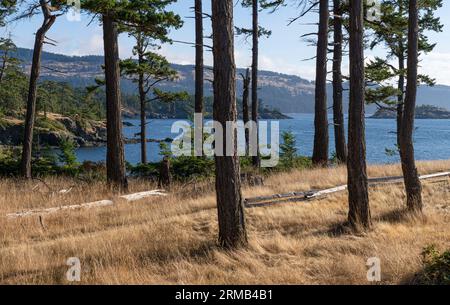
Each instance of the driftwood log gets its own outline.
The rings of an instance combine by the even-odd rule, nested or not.
[[[55,213],[67,210],[75,210],[91,208],[110,206],[116,204],[117,202],[113,200],[103,200],[99,201],[72,205],[66,205],[44,209],[37,209],[19,212],[4,215],[8,218],[20,218],[37,215],[42,215]],[[150,197],[157,196],[166,196],[167,194],[162,190],[154,190],[150,191],[125,195],[117,197],[120,200],[124,200],[128,202],[132,202],[136,201]]]
[[[299,202],[311,200],[347,190],[347,185],[340,186],[322,190],[314,190],[306,192],[293,192],[282,194],[276,194],[272,195],[249,198],[245,199],[244,203],[246,207],[261,207],[268,206],[276,204],[292,202]],[[373,178],[369,179],[369,186],[374,186],[386,184],[390,184],[403,183],[403,176],[395,176],[393,177],[385,177]],[[441,172],[438,173],[420,176],[420,180],[425,180],[437,178],[450,176],[450,172]]]

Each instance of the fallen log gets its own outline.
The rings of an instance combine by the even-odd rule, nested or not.
[[[136,201],[147,198],[153,196],[167,196],[167,194],[162,190],[152,190],[154,191],[150,191],[137,193],[126,195],[125,195],[118,197],[126,200],[130,202]]]
[[[64,205],[56,207],[49,208],[43,209],[36,209],[20,212],[5,214],[6,218],[12,219],[17,218],[21,218],[36,215],[41,215],[55,213],[66,210],[74,210],[86,208],[102,207],[109,206],[116,204],[115,200],[103,200],[99,201],[72,205]],[[154,196],[166,196],[167,194],[162,190],[154,190],[150,191],[136,193],[125,195],[123,195],[117,198],[122,199],[128,202],[132,202]]]
[[[246,199],[247,204],[248,203],[265,201],[275,199],[279,199],[297,197],[303,197],[307,194],[304,192],[293,192],[289,193],[283,194],[278,194],[267,196],[263,196],[251,198]]]
[[[39,215],[48,214],[54,213],[66,210],[73,210],[85,208],[101,207],[113,205],[115,203],[111,200],[100,200],[102,201],[97,201],[93,202],[74,205],[71,205],[55,207],[44,209],[39,209],[31,210],[23,212],[19,212],[7,214],[6,215],[7,218],[20,218],[34,215],[39,214]]]
[[[348,186],[346,185],[345,185],[317,191],[312,190],[308,192],[293,192],[282,194],[277,194],[265,196],[256,197],[252,198],[248,198],[244,200],[244,205],[247,207],[261,207],[268,206],[281,203],[294,202],[301,202],[306,201],[347,190]],[[372,178],[368,179],[369,183],[369,186],[375,186],[385,184],[399,183],[403,183],[403,176],[394,176],[392,177],[384,177]],[[441,172],[436,174],[423,175],[418,178],[421,180],[426,180],[430,179],[443,177],[450,176],[450,172]]]

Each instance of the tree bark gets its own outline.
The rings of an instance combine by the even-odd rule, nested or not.
[[[347,161],[348,175],[349,209],[348,221],[354,230],[371,228],[371,216],[369,204],[365,138],[365,89],[364,66],[363,31],[363,0],[350,0],[350,94],[349,117],[348,162]]]
[[[407,83],[403,117],[401,125],[400,144],[402,167],[407,197],[407,206],[410,211],[421,212],[423,207],[422,198],[422,188],[415,162],[414,152],[413,137],[415,114],[418,76],[418,35],[419,30],[418,19],[418,7],[417,0],[410,0],[409,3],[408,61],[407,66]]]
[[[236,122],[236,98],[235,77],[236,69],[234,55],[233,0],[222,0],[220,1],[212,1],[213,54],[214,60],[214,120],[222,124],[224,128],[224,136],[223,140],[224,151],[227,151],[226,146],[227,138],[232,138],[231,142],[234,148],[232,156],[215,156],[216,192],[218,211],[219,235],[219,242],[222,247],[229,248],[234,248],[248,244],[245,224],[244,209],[241,191],[240,171],[239,158],[237,154],[237,133],[235,128],[230,134],[225,127],[227,121]]]
[[[138,87],[140,106],[140,134],[141,156],[141,164],[147,164],[147,152],[146,129],[146,124],[147,126],[146,117],[146,96],[144,74],[141,70],[138,73]],[[144,43],[142,33],[138,32],[136,36],[136,46],[138,58],[138,62],[140,66],[144,64],[144,54],[145,52],[144,47]]]
[[[329,13],[327,0],[320,0],[319,15],[320,15],[317,47],[316,70],[315,95],[315,130],[313,156],[312,159],[314,165],[326,165],[328,162],[328,146],[329,139],[328,128],[327,105],[327,98],[326,85],[327,71],[328,25]]]
[[[164,157],[162,161],[161,160],[159,179],[158,185],[162,188],[167,188],[165,189],[170,190],[172,182],[172,178],[170,170],[170,160],[168,157]]]
[[[252,119],[256,124],[256,133],[252,132],[251,135],[255,134],[257,138],[256,141],[257,146],[256,151],[256,156],[252,156],[252,163],[254,167],[259,168],[261,164],[260,159],[259,141],[258,118],[258,110],[259,106],[258,93],[258,73],[259,39],[259,31],[258,10],[259,4],[258,0],[252,0],[252,37],[253,41],[252,52],[252,80],[251,78],[252,86]]]
[[[334,37],[333,60],[333,112],[334,124],[335,144],[336,156],[339,163],[346,163],[347,159],[347,150],[345,134],[345,129],[343,109],[342,61],[343,44],[342,21],[342,15],[343,13],[341,5],[341,0],[333,0],[334,6]]]
[[[243,122],[245,126],[250,120],[249,113],[249,91],[251,78],[250,75],[250,69],[246,69],[246,74],[243,78]],[[249,131],[246,127],[245,132],[245,140],[246,154],[248,154],[249,150],[250,136]]]
[[[405,47],[403,43],[403,35],[401,32],[397,38],[398,40],[398,67],[400,74],[398,80],[398,85],[397,87],[399,92],[397,96],[397,107],[396,105],[397,111],[396,116],[397,122],[396,120],[397,134],[397,145],[399,150],[400,158],[402,153],[401,148],[401,140],[400,138],[403,114],[404,104],[404,100],[405,78],[404,74],[405,66]],[[397,7],[399,7],[399,16],[403,16],[403,3]]]
[[[404,98],[405,80],[405,76],[402,74],[405,69],[405,62],[404,47],[402,42],[400,42],[399,47],[400,53],[399,51],[398,60],[399,70],[403,72],[399,75],[398,84],[398,89],[399,93],[397,97],[397,116],[396,120],[397,134],[397,147],[398,145],[400,156],[401,154],[401,142],[400,138],[402,122],[403,117],[404,105]]]
[[[138,79],[139,87],[139,98],[140,108],[141,130],[141,163],[143,164],[147,164],[147,137],[146,133],[147,121],[147,117],[145,111],[145,106],[146,97],[144,85],[144,77],[143,73],[139,73],[139,81]],[[142,62],[142,57],[138,57],[140,58],[138,59],[141,65]]]
[[[44,16],[44,20],[42,25],[36,33],[33,54],[28,93],[24,135],[23,144],[21,164],[21,175],[25,178],[30,179],[32,175],[31,169],[33,134],[36,112],[37,84],[40,73],[41,60],[41,56],[46,33],[52,26],[56,20],[56,16],[52,15],[50,10],[45,0],[40,0],[40,5]]]
[[[204,44],[203,35],[203,19],[202,0],[195,0],[195,16],[196,38],[196,46],[195,50],[196,54],[195,77],[195,113],[203,114],[204,87],[204,53],[203,42]],[[198,123],[202,124],[199,127],[202,132],[200,146],[197,155],[203,155],[203,119]]]
[[[117,25],[111,16],[106,13],[103,16],[103,32],[104,46],[105,68],[106,98],[107,122],[107,176],[108,184],[117,191],[126,191],[128,186],[125,167],[124,146],[122,132],[121,104],[119,54],[118,45],[118,34]]]

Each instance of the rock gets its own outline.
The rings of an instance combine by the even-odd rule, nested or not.
[[[55,114],[49,114],[48,119],[57,121],[60,126],[58,129],[52,128],[54,129],[34,127],[35,128],[40,145],[58,147],[62,138],[68,138],[74,141],[76,145],[81,147],[92,146],[96,146],[105,145],[107,137],[106,132],[106,125],[103,121],[84,120],[82,121],[75,118],[71,118]],[[23,136],[23,122],[14,118],[6,118],[4,123],[0,125],[0,144],[17,146],[21,145]]]
[[[21,145],[24,131],[23,126],[19,125],[12,125],[8,124],[4,126],[0,126],[0,144],[16,146]]]
[[[60,143],[62,138],[62,134],[60,133],[55,132],[51,131],[52,132],[45,132],[39,133],[38,137],[40,145],[47,146],[45,145],[51,146],[55,146],[53,147],[59,146]]]
[[[450,119],[450,111],[445,109],[434,106],[428,105],[421,105],[416,108],[416,116],[415,114],[416,119]],[[387,109],[379,109],[374,115],[369,118],[377,119],[396,119],[396,111]]]

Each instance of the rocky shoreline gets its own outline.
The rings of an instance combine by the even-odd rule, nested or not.
[[[450,111],[445,109],[434,106],[428,105],[423,105],[416,108],[416,116],[415,114],[416,119],[450,119]],[[374,115],[369,118],[376,119],[396,119],[397,115],[396,111],[388,109],[379,109]]]
[[[56,114],[48,114],[47,118],[37,120],[35,128],[35,136],[40,145],[55,147],[59,146],[62,140],[70,140],[74,142],[77,147],[92,147],[106,145],[106,123],[101,121],[89,120],[79,120]],[[24,130],[23,121],[13,118],[1,118],[0,125],[0,145],[18,146],[21,145]]]
[[[35,139],[42,146],[58,147],[62,140],[70,140],[78,147],[96,147],[106,145],[107,137],[106,126],[106,122],[93,120],[74,118],[54,113],[48,113],[44,118],[41,114],[35,123]],[[14,117],[5,117],[0,119],[0,145],[11,146],[21,146],[24,132],[23,121]],[[277,111],[264,111],[261,115],[261,119],[289,119],[291,118]],[[137,119],[139,114],[134,111],[128,110],[123,110],[123,119]],[[140,139],[126,138],[124,143],[129,144],[140,143]],[[151,115],[147,118],[158,119],[170,119],[172,117],[166,116]],[[149,138],[148,142],[169,142],[169,139],[157,140]],[[125,128],[134,124],[124,121]],[[173,117],[172,119],[188,119],[184,118]]]
[[[277,110],[273,110],[264,108],[259,115],[259,119],[265,120],[288,119],[292,119],[292,118],[282,113]],[[188,119],[188,116],[184,114],[182,116],[181,114],[175,115],[167,114],[154,113],[147,115],[147,119]],[[139,119],[139,112],[133,110],[127,109],[122,112],[124,119]],[[212,119],[211,115],[208,115],[204,118],[208,119]],[[242,119],[242,115],[239,113],[239,119]]]

